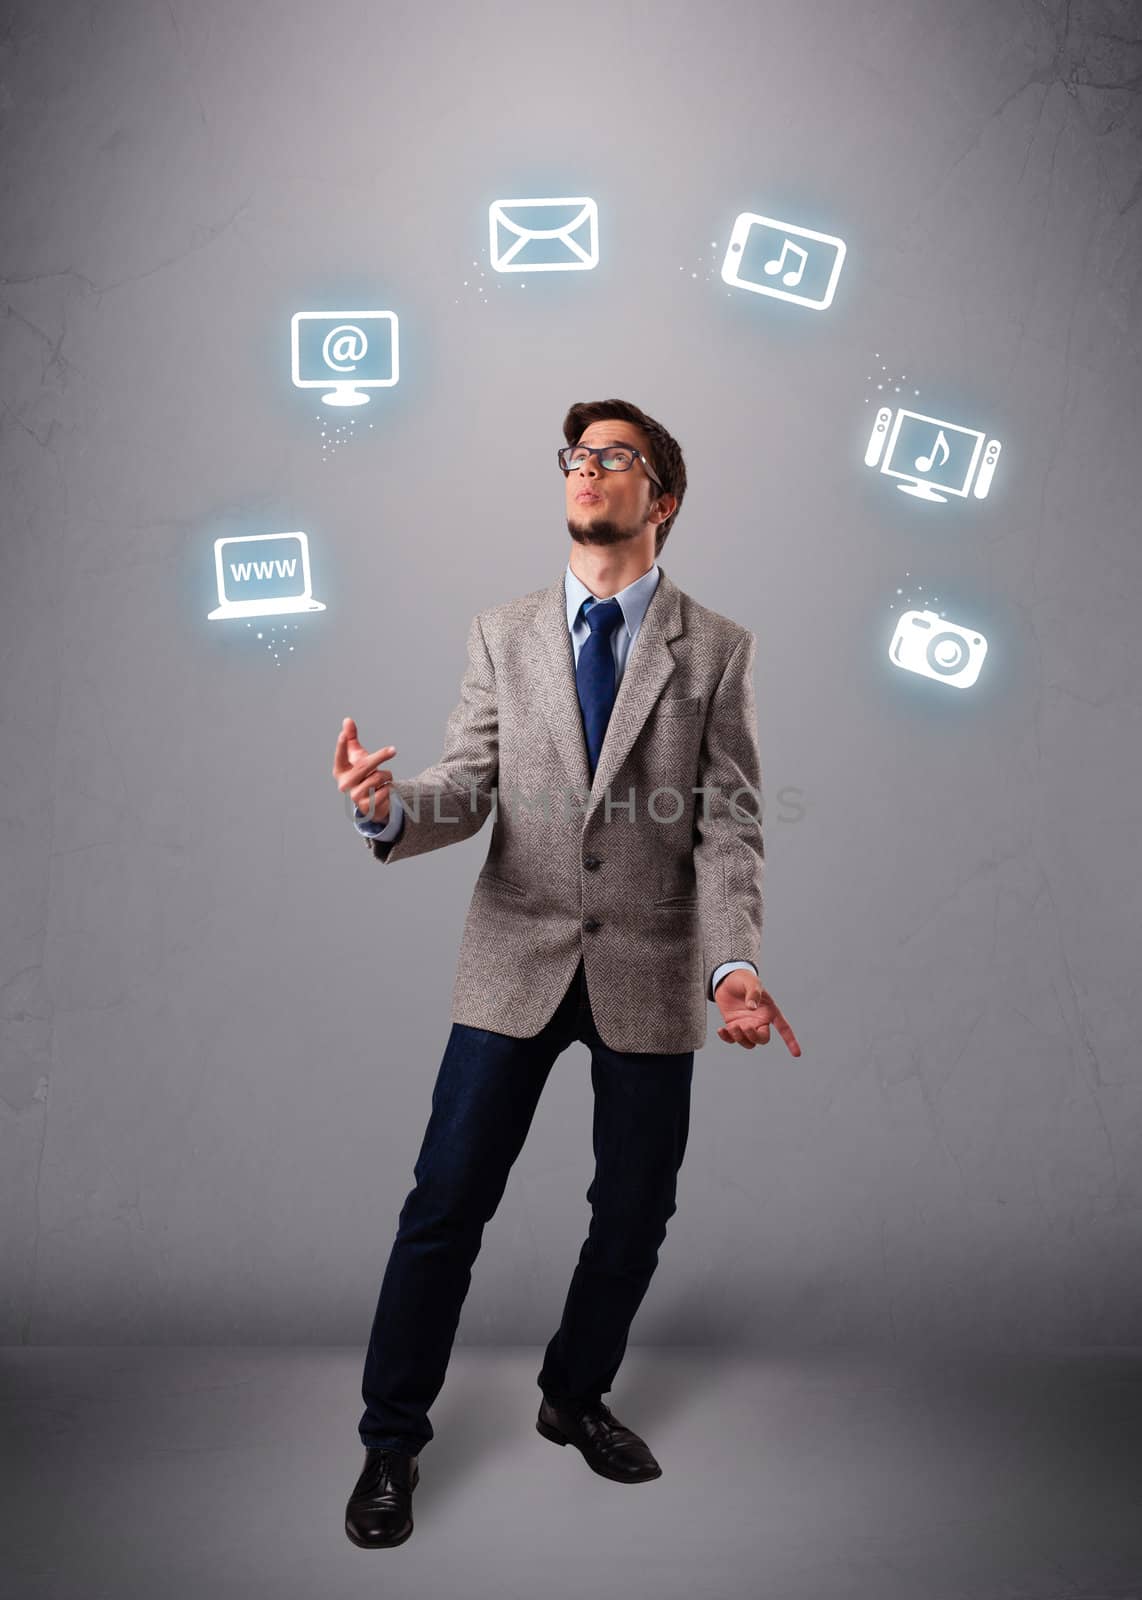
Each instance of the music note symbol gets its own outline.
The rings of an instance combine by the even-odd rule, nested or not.
[[[787,255],[791,252],[800,258],[799,266],[783,273],[782,282],[788,287],[793,287],[801,281],[807,260],[807,252],[787,238],[783,243],[780,257],[769,260],[764,263],[764,270],[767,275],[773,275],[783,269]]]
[[[942,428],[939,428],[932,453],[928,455],[920,455],[915,460],[916,469],[926,473],[931,471],[938,452],[943,451],[938,464],[943,465],[950,458],[950,448],[946,437]]]

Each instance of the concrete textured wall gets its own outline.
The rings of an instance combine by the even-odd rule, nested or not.
[[[474,611],[555,581],[569,552],[554,452],[570,401],[624,394],[664,420],[684,444],[691,487],[661,562],[683,589],[755,630],[767,845],[766,980],[795,1025],[806,1053],[728,1048],[713,1033],[696,1063],[692,1131],[670,1235],[633,1339],[798,1350],[845,1345],[1111,1345],[1142,1338],[1142,1075],[1139,930],[1142,925],[1142,557],[1137,493],[1142,390],[1142,16],[1129,0],[789,0],[780,4],[351,4],[19,0],[0,20],[0,742],[0,1341],[13,1344],[363,1340],[429,1108],[463,913],[489,834],[383,873],[352,830],[329,773],[342,716],[411,776],[436,759]],[[591,1162],[589,1057],[579,1044],[559,1060],[477,1266],[460,1340],[540,1342],[551,1335],[586,1226]],[[322,405],[288,381],[291,312],[361,303],[401,314],[402,382],[321,433]],[[1004,441],[990,497],[921,505],[861,463],[872,411],[897,397]],[[821,315],[727,288],[718,273],[733,216],[749,209],[842,235],[849,252],[833,306]],[[217,535],[306,529],[322,613],[265,629],[208,621]],[[492,198],[587,193],[599,201],[601,261],[593,273],[506,277],[489,266],[485,217]],[[962,693],[892,668],[885,653],[895,614],[927,601],[983,630],[990,648],[978,685]]]

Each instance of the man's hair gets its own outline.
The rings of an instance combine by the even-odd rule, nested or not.
[[[665,491],[675,496],[678,503],[673,513],[656,527],[655,557],[660,553],[682,504],[687,482],[685,464],[680,446],[665,427],[632,403],[615,399],[593,402],[579,402],[572,405],[563,421],[563,434],[568,445],[575,445],[590,422],[621,420],[637,425],[645,432],[649,445],[648,454],[652,468],[662,485],[661,490],[650,484],[655,498]]]

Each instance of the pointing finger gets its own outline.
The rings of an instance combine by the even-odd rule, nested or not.
[[[350,785],[358,782],[373,769],[378,767],[380,760],[395,753],[397,747],[387,746],[357,760],[342,777],[339,787],[343,790]]]

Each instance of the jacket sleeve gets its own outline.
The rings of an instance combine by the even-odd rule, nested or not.
[[[412,779],[393,778],[392,791],[399,799],[404,821],[393,842],[367,841],[374,858],[385,864],[453,844],[478,832],[493,807],[499,766],[498,713],[494,668],[479,615],[471,621],[467,643],[468,658],[458,702],[448,717],[441,760]]]
[[[757,636],[743,629],[711,699],[699,759],[699,783],[704,791],[696,795],[694,861],[701,930],[707,999],[714,999],[713,980],[719,966],[730,961],[749,960],[759,972],[763,908],[764,853],[761,816],[761,784],[753,675]]]

